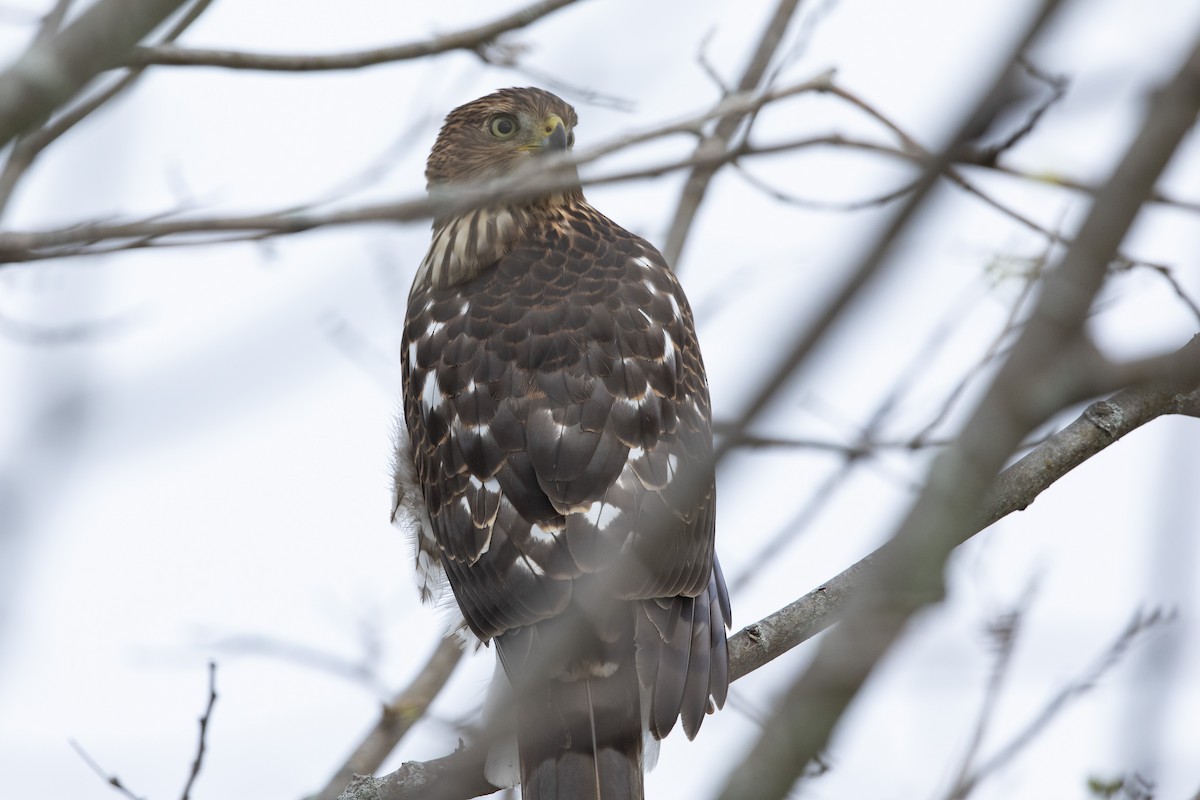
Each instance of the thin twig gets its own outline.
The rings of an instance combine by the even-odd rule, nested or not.
[[[103,248],[104,252],[148,246],[165,237],[194,235],[193,244],[211,243],[211,234],[246,233],[265,236],[299,232],[332,225],[419,220],[446,213],[455,213],[501,201],[515,201],[578,185],[599,185],[664,174],[701,163],[718,164],[744,157],[827,143],[828,139],[803,139],[760,148],[747,148],[734,152],[709,152],[699,163],[693,156],[661,164],[590,177],[581,182],[567,167],[589,163],[609,153],[664,136],[694,132],[701,123],[734,110],[750,110],[800,93],[826,90],[833,73],[825,72],[810,80],[759,95],[737,95],[694,117],[625,136],[605,144],[560,159],[538,171],[531,169],[475,187],[446,192],[437,197],[424,196],[410,200],[318,214],[287,210],[248,215],[166,220],[157,218],[112,224],[90,223],[47,231],[0,233],[0,264],[100,251],[99,243],[125,239],[114,248]]]
[[[950,796],[956,800],[965,800],[971,789],[966,787],[968,776],[999,703],[1004,683],[1008,675],[1024,612],[1023,607],[1001,615],[988,626],[988,633],[994,645],[995,653],[981,708],[967,748],[962,759],[960,769]],[[1031,592],[1025,592],[1024,596],[1026,606]]]
[[[1125,653],[1141,635],[1174,618],[1173,614],[1157,609],[1148,613],[1138,612],[1111,645],[1083,674],[1060,689],[1046,704],[1037,715],[1004,746],[969,775],[962,778],[949,800],[964,800],[983,780],[1011,761],[1032,743],[1065,708],[1069,703],[1089,691],[1111,669],[1118,663]]]
[[[1107,259],[1114,253],[1169,159],[1194,121],[1200,102],[1200,39],[1169,83],[1154,99],[1138,134],[1084,221],[1077,238],[1055,270],[1048,273],[1034,313],[955,443],[934,462],[922,492],[876,564],[867,567],[872,581],[857,596],[842,625],[822,640],[807,670],[789,687],[746,759],[730,775],[722,791],[723,800],[753,797],[769,800],[785,795],[810,759],[824,747],[842,714],[914,613],[940,600],[944,591],[944,565],[952,550],[971,533],[971,524],[991,484],[1022,438],[1051,414],[1081,398],[1093,376],[1084,369],[1062,369],[1080,350],[1081,332],[1093,300],[1107,274]],[[1004,73],[1046,25],[1057,4],[1050,0],[1042,3],[984,98],[951,141],[951,154],[968,132],[979,129],[991,114],[1003,90]],[[1020,386],[1038,385],[1038,392],[1021,392]]]
[[[76,740],[70,739],[69,744],[91,769],[109,785],[131,800],[144,800],[125,786],[116,774],[110,774],[99,765]]]
[[[312,800],[334,800],[350,783],[355,774],[373,774],[412,727],[425,713],[451,676],[463,653],[461,643],[457,636],[449,636],[442,639],[424,666],[420,668],[412,682],[383,707],[380,718],[321,791],[314,795]]]
[[[33,159],[24,154],[29,147],[29,140],[34,134],[29,131],[18,136],[6,162],[4,170],[0,175],[0,216],[2,214],[15,183],[15,177],[10,177],[10,172],[18,174],[24,170]],[[33,45],[44,46],[58,32],[73,0],[58,0],[43,18],[39,29],[33,40]],[[14,165],[20,164],[19,168]]]
[[[685,182],[662,252],[667,262],[679,270],[682,251],[693,221],[707,191],[708,185],[720,164],[697,164],[692,170]],[[760,37],[748,64],[736,86],[738,93],[752,93],[757,92],[800,0],[780,0]],[[695,152],[697,157],[710,150],[726,151],[742,121],[755,110],[728,114],[718,119],[713,131],[699,142]]]
[[[1027,272],[1020,292],[1010,307],[1008,315],[999,333],[995,336],[980,360],[961,378],[944,399],[939,409],[920,431],[911,440],[916,445],[923,444],[937,427],[947,418],[974,378],[978,376],[1002,354],[1002,349],[1018,326],[1021,314],[1038,283],[1043,266],[1049,258],[1053,242],[1047,242],[1046,248],[1034,267]]]
[[[187,48],[164,46],[134,48],[124,61],[126,66],[147,66],[152,65],[221,67],[229,69],[301,72],[354,69],[405,60],[410,60],[457,50],[476,50],[503,34],[529,25],[553,12],[572,4],[577,0],[543,0],[488,23],[430,39],[405,44],[350,53],[322,55],[288,55],[264,54],[227,50]]]
[[[1093,404],[1082,416],[1048,439],[1040,447],[1000,473],[980,508],[973,530],[977,533],[1010,513],[1026,508],[1041,494],[1071,470],[1145,424],[1163,415],[1200,413],[1200,385],[1157,384],[1124,390],[1106,401]],[[881,548],[781,609],[748,626],[729,638],[730,678],[735,681],[774,660],[838,622],[845,613],[850,598],[862,591],[872,562],[879,557]],[[401,800],[407,798],[470,798],[492,793],[496,789],[484,780],[481,747],[471,746],[436,761],[406,763],[399,770],[381,778],[365,777],[355,782],[342,796],[345,800]],[[1200,362],[1200,335],[1178,353]],[[455,784],[447,789],[447,780]]]
[[[384,697],[388,691],[367,658],[360,661],[355,661],[306,644],[252,634],[235,634],[204,642],[204,648],[240,656],[245,655],[262,656],[278,659],[334,676],[366,688],[379,697]]]
[[[539,70],[523,63],[520,57],[527,49],[520,45],[513,45],[497,42],[490,42],[475,48],[475,54],[483,63],[521,73],[539,85],[563,93],[578,102],[625,112],[633,111],[635,106],[630,100],[567,82],[557,75]]]
[[[1140,267],[1149,269],[1159,275],[1166,281],[1177,296],[1189,309],[1198,322],[1200,322],[1200,306],[1186,291],[1176,278],[1170,268],[1164,265],[1150,263],[1142,261],[1129,261],[1127,266],[1134,267]]]
[[[191,790],[202,768],[204,755],[206,751],[206,738],[208,726],[217,697],[215,686],[215,680],[217,665],[215,661],[210,661],[208,665],[209,677],[209,693],[206,707],[199,721],[199,734],[196,754],[192,764],[191,770],[181,796],[181,800],[189,800]]]
[[[781,190],[747,170],[740,164],[734,162],[733,167],[734,172],[752,186],[777,201],[809,210],[839,212],[850,212],[883,206],[906,195],[915,189],[920,182],[920,178],[909,182],[894,190],[878,195],[854,201],[837,202],[831,201],[820,201],[801,197]]]
[[[1025,57],[1021,57],[1018,61],[1019,66],[1029,75],[1049,88],[1050,92],[1029,114],[1021,125],[1000,143],[979,152],[973,157],[981,165],[994,164],[1001,155],[1014,147],[1034,130],[1044,114],[1064,97],[1069,83],[1067,77],[1053,75],[1037,67]]]
[[[20,180],[41,152],[84,119],[132,86],[144,72],[145,67],[138,67],[130,70],[111,85],[78,103],[38,130],[23,134],[15,144],[0,175],[0,216],[4,212]],[[207,8],[213,0],[197,0],[164,35],[161,42],[167,43],[176,40]]]
[[[40,124],[58,108],[73,97],[98,74],[119,65],[129,50],[180,6],[186,0],[97,0],[61,32],[43,41],[33,43],[15,62],[0,74],[0,146],[6,145],[17,136]]]

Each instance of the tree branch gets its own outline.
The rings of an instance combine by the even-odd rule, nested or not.
[[[209,687],[207,704],[204,711],[199,719],[199,734],[196,754],[186,783],[181,796],[181,800],[189,800],[191,790],[202,769],[204,756],[206,751],[206,738],[210,719],[218,696],[215,687],[216,670],[217,666],[215,661],[210,661],[208,665],[209,675]]]
[[[423,41],[351,53],[324,55],[294,55],[260,54],[228,50],[200,49],[164,46],[134,48],[123,60],[126,66],[141,67],[152,65],[187,66],[212,66],[230,69],[301,72],[354,69],[398,61],[415,59],[456,50],[478,50],[502,34],[527,26],[553,12],[572,4],[578,0],[542,0],[506,16],[482,25]]]
[[[1001,473],[992,485],[971,530],[971,536],[1011,513],[1027,508],[1039,495],[1080,464],[1153,419],[1169,414],[1188,414],[1200,406],[1200,379],[1185,388],[1174,382],[1127,388],[1107,400],[1095,402],[1077,419]],[[853,596],[864,590],[871,566],[886,548],[882,547],[787,606],[742,629],[729,639],[730,680],[737,680],[772,661],[841,620]],[[398,800],[419,797],[472,798],[497,791],[482,778],[482,756],[475,752],[480,748],[464,748],[449,756],[429,762],[407,762],[400,770],[380,778],[362,776],[341,796],[342,800]],[[1200,362],[1200,334],[1180,351]]]
[[[450,677],[461,658],[463,652],[460,640],[452,635],[442,639],[428,661],[417,673],[413,681],[384,707],[379,720],[322,789],[310,800],[334,800],[351,781],[356,774],[369,774],[375,771],[412,727],[424,714]]]
[[[0,175],[0,215],[7,206],[21,178],[41,152],[84,119],[135,84],[144,72],[144,67],[132,69],[111,85],[78,103],[43,128],[25,134],[19,138],[9,156]],[[209,6],[213,0],[197,0],[192,6],[163,36],[163,42],[173,41],[187,29]]]
[[[693,157],[588,178],[581,182],[568,167],[586,164],[612,152],[669,135],[692,133],[705,121],[738,110],[746,112],[800,93],[827,90],[833,73],[825,72],[808,81],[757,95],[735,95],[696,116],[631,134],[594,148],[554,159],[548,158],[526,170],[484,184],[403,201],[325,213],[292,209],[258,214],[169,220],[160,218],[111,224],[92,223],[45,231],[0,233],[0,264],[159,245],[164,238],[192,235],[197,238],[183,243],[211,243],[213,234],[250,234],[241,239],[301,232],[332,225],[421,220],[445,213],[458,213],[501,201],[516,201],[575,186],[604,184],[654,176],[704,163],[723,163],[760,152],[766,154],[827,141],[823,140],[800,140],[771,147],[707,153],[698,161]],[[97,243],[118,243],[104,250]]]
[[[71,98],[100,72],[119,66],[131,48],[187,0],[99,0],[59,34],[33,43],[17,61],[0,75],[0,146],[5,145],[18,135],[42,123],[56,109]]]
[[[726,800],[749,798],[768,800],[784,796],[807,764],[824,747],[838,719],[915,612],[943,598],[944,565],[952,549],[968,537],[994,477],[1028,431],[1063,405],[1073,402],[1086,379],[1069,360],[1095,297],[1107,274],[1107,264],[1200,109],[1200,39],[1174,77],[1153,100],[1140,131],[1114,173],[1099,194],[1076,239],[1057,268],[1048,273],[1034,313],[956,443],[935,461],[924,489],[900,529],[873,563],[867,565],[868,578],[852,600],[841,625],[822,641],[812,664],[788,691],[751,753],[730,777],[721,795]]]
[[[683,247],[695,216],[703,200],[710,182],[720,164],[696,164],[687,178],[662,251],[667,263],[678,269]],[[754,93],[758,88],[800,0],[780,0],[769,22],[761,35],[752,57],[736,87],[739,93]],[[706,152],[714,150],[727,151],[731,140],[748,112],[731,112],[718,120],[712,134],[703,137],[696,148],[697,161]]]

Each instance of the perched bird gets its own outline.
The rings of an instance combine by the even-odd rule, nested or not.
[[[691,739],[711,705],[723,706],[729,681],[726,631],[731,619],[728,595],[714,552],[714,481],[709,393],[691,311],[679,282],[657,250],[595,210],[574,183],[568,189],[435,218],[431,245],[412,284],[403,336],[403,413],[408,432],[398,443],[395,517],[406,509],[416,517],[417,563],[423,595],[434,597],[443,572],[468,628],[483,643],[493,642],[514,692],[520,777],[524,800],[626,800],[643,797],[643,732],[662,739],[679,719]],[[560,166],[546,155],[571,150],[577,118],[572,106],[542,89],[513,87],[468,103],[448,114],[426,165],[427,186],[435,196],[529,169]]]

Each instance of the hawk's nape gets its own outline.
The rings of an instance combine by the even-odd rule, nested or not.
[[[711,704],[723,705],[729,680],[725,633],[730,621],[729,599],[714,553],[714,481],[708,388],[690,308],[678,281],[655,248],[594,210],[577,187],[548,195],[439,217],[409,298],[402,353],[405,421],[410,435],[397,459],[412,472],[425,509],[417,515],[417,563],[427,592],[430,572],[444,571],[466,625],[483,643],[493,641],[516,696],[520,776],[525,800],[642,798],[643,731],[661,739],[680,720],[687,736],[694,736]],[[539,154],[569,149],[574,140],[575,110],[553,94],[530,88],[502,90],[450,112],[429,158],[426,175],[431,191],[465,187],[538,164]]]

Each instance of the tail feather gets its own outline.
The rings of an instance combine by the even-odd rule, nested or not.
[[[641,721],[635,690],[633,703],[624,676],[611,676],[552,682],[548,689],[525,699],[518,709],[518,732],[523,800],[644,800]]]

